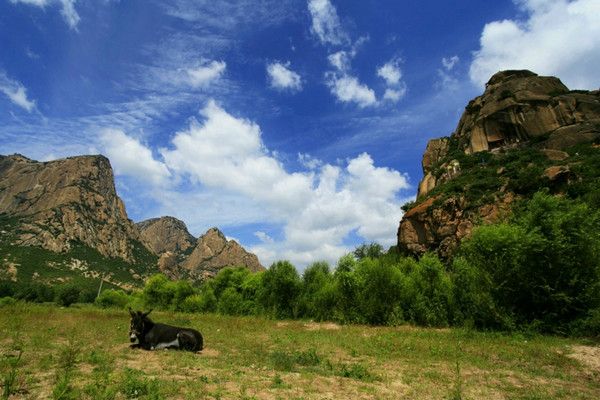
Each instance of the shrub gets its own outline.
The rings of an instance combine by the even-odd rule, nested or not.
[[[171,305],[175,296],[175,287],[171,281],[163,274],[155,274],[146,281],[143,291],[144,300],[147,306],[160,308],[164,309],[168,309]]]
[[[600,305],[600,214],[583,203],[540,192],[516,211],[512,222],[479,227],[474,231],[472,237],[461,245],[461,253],[468,264],[480,271],[492,297],[496,307],[496,320],[514,319],[515,323],[522,326],[534,324],[536,329],[548,332],[566,333],[571,322],[586,316],[588,311]]]
[[[181,307],[181,311],[192,313],[197,313],[205,311],[204,303],[202,295],[195,294],[188,297],[182,302]]]
[[[14,298],[6,296],[7,297],[1,297],[0,300],[0,307],[13,305],[17,302],[16,301]]]
[[[271,265],[268,270],[263,273],[262,283],[263,282],[261,293],[259,295],[261,302],[265,310],[278,318],[291,318],[297,316],[297,301],[301,288],[301,282],[296,269],[289,261],[279,261]]]
[[[403,289],[404,281],[402,272],[396,265],[383,263],[377,261],[366,257],[357,264],[356,270],[358,289],[357,297],[358,305],[361,315],[367,323],[384,325],[397,323],[402,317],[399,313],[398,305]]]
[[[73,303],[77,302],[80,296],[80,288],[73,284],[68,284],[58,287],[56,294],[56,302],[60,305],[65,307],[69,307]]]
[[[404,268],[407,272],[402,298],[403,308],[408,318],[419,325],[432,326],[446,326],[451,322],[454,309],[453,287],[451,279],[444,266],[438,258],[431,254],[424,254],[418,262],[412,262],[405,260]]]
[[[102,291],[100,295],[96,298],[95,303],[99,307],[106,308],[112,307],[124,309],[131,301],[131,297],[121,290],[107,289]]]

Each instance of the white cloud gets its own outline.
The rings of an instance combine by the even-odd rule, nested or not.
[[[365,153],[347,161],[344,166],[315,163],[312,169],[301,172],[288,172],[280,161],[262,143],[260,126],[251,121],[231,115],[212,100],[201,111],[203,122],[192,121],[188,129],[177,133],[172,140],[172,147],[161,151],[167,166],[182,177],[187,177],[197,190],[225,192],[246,197],[250,204],[257,204],[271,222],[283,224],[283,239],[276,240],[260,230],[254,234],[263,242],[251,248],[266,266],[276,259],[286,258],[300,266],[322,259],[332,262],[349,250],[344,244],[344,240],[351,232],[355,232],[367,241],[378,241],[385,245],[394,244],[397,224],[401,216],[401,202],[397,197],[397,191],[408,188],[406,176],[388,168],[376,167],[370,156]],[[312,157],[298,156],[312,162]]]
[[[13,80],[8,77],[4,71],[0,70],[0,92],[7,96],[10,101],[29,112],[33,111],[36,107],[35,101],[28,99],[27,94],[27,90],[20,82]]]
[[[274,243],[274,241],[272,237],[271,237],[266,233],[262,231],[258,231],[254,232],[254,234],[261,242],[271,244],[269,243]]]
[[[350,69],[350,62],[353,57],[355,53],[341,50],[328,56],[328,60],[330,64],[340,71],[346,71]]]
[[[402,79],[402,72],[400,67],[401,59],[393,59],[377,69],[377,75],[385,80],[387,87],[384,94],[383,99],[393,103],[397,102],[405,96],[407,92],[407,87],[405,83]]]
[[[336,10],[329,0],[308,0],[308,9],[312,18],[312,23],[311,30],[319,39],[322,44],[341,45],[349,42],[348,34],[342,29],[338,15]]]
[[[399,89],[395,89],[387,88],[385,92],[383,97],[384,99],[394,103],[397,102],[405,96],[406,92],[406,87],[400,87]]]
[[[186,70],[189,82],[193,87],[204,87],[222,76],[226,68],[226,63],[223,61],[218,61],[214,60],[209,62],[205,61],[199,66],[195,68],[191,68]]]
[[[346,74],[326,73],[326,83],[329,87],[331,92],[339,101],[355,103],[362,108],[377,105],[377,101],[375,93],[372,89],[365,85],[360,83],[357,78]]]
[[[402,74],[399,65],[399,61],[391,61],[381,66],[377,71],[377,75],[385,80],[387,84],[391,86],[399,84],[402,77]]]
[[[470,68],[470,78],[474,83],[483,86],[496,71],[508,69],[529,69],[540,74],[557,76],[571,88],[580,88],[597,89],[600,81],[600,29],[600,0],[553,0],[549,1],[535,0],[519,0],[515,2],[527,13],[527,20],[508,20],[496,21],[486,24],[480,38],[480,49],[475,52]]]
[[[456,65],[459,61],[459,57],[455,54],[454,56],[446,58],[447,57],[442,58],[442,64],[445,69],[449,71],[451,71]]]
[[[70,28],[76,30],[77,26],[80,21],[80,17],[75,8],[75,4],[77,0],[9,0],[14,4],[20,3],[28,5],[35,6],[43,8],[49,5],[54,4],[59,4],[61,7],[61,13],[65,21]]]
[[[151,150],[139,141],[127,135],[123,131],[116,129],[104,129],[100,134],[100,144],[115,170],[115,174],[129,176],[156,185],[165,184],[171,174],[165,164],[154,159]]]
[[[312,170],[316,169],[322,165],[324,163],[320,160],[315,158],[308,154],[302,153],[298,153],[298,160],[301,165],[310,170]]]
[[[284,64],[277,62],[266,65],[267,71],[269,76],[271,87],[278,90],[284,90],[299,91],[302,87],[302,80],[299,74],[289,69],[290,63],[288,62]]]

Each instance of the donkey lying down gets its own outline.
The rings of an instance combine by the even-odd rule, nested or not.
[[[154,322],[147,317],[152,310],[144,313],[140,311],[133,311],[130,307],[129,311],[131,316],[130,329],[130,342],[138,341],[138,343],[132,344],[130,348],[142,348],[146,350],[165,349],[180,349],[197,352],[203,349],[203,337],[197,330],[189,328],[182,328]]]

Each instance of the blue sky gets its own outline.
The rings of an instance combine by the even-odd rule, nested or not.
[[[572,89],[597,89],[600,83],[600,0],[408,1],[380,0],[248,0],[226,1],[160,0],[0,0],[0,154],[20,153],[41,161],[82,154],[104,154],[110,159],[116,174],[117,188],[133,221],[168,214],[183,219],[195,236],[214,225],[258,255],[264,265],[285,257],[301,268],[318,259],[332,262],[361,242],[377,241],[387,246],[395,243],[401,204],[414,197],[421,174],[420,159],[428,139],[451,134],[467,102],[482,92],[485,83],[496,70],[527,67],[541,74],[557,75]]]

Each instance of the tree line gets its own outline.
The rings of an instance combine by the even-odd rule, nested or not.
[[[289,261],[276,261],[265,271],[253,274],[245,268],[224,268],[213,278],[196,287],[187,281],[172,281],[160,274],[149,278],[142,289],[131,293],[110,289],[104,290],[94,302],[101,307],[155,308],[185,312],[208,312],[232,315],[264,315],[280,319],[294,318],[378,325],[395,325],[406,323],[432,327],[463,326],[494,330],[527,330],[546,333],[586,335],[600,335],[600,211],[584,202],[538,192],[530,200],[520,203],[509,218],[501,222],[476,228],[469,239],[463,241],[451,260],[443,261],[430,252],[417,259],[401,255],[392,249],[385,253],[379,244],[364,245],[341,258],[333,268],[325,262],[312,263],[301,275]]]

